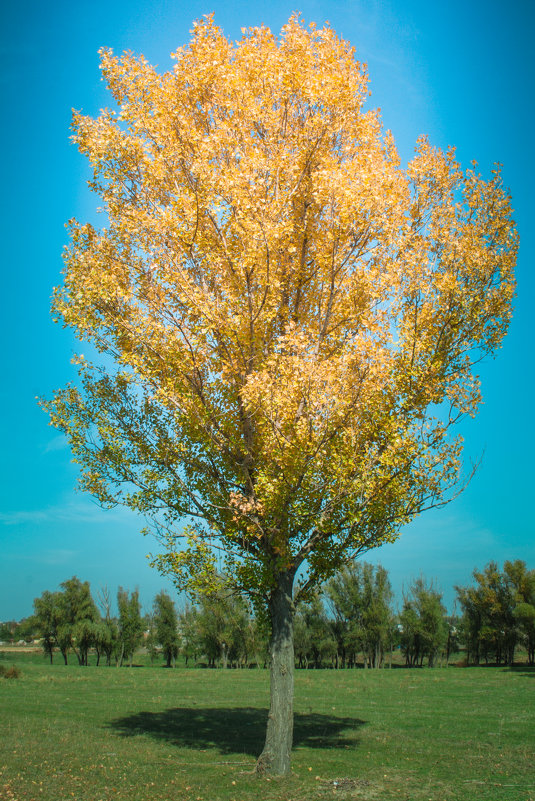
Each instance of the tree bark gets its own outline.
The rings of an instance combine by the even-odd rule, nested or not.
[[[270,656],[270,708],[268,718],[265,745],[257,763],[257,772],[275,775],[284,775],[290,773],[291,752],[293,737],[294,648],[293,637],[293,624],[294,610],[292,594],[294,572],[281,574],[276,588],[272,591],[269,603],[271,623]]]

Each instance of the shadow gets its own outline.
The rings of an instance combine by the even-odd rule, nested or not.
[[[516,674],[520,674],[535,678],[535,666],[525,665],[517,665],[519,664],[503,668],[507,672],[511,672]]]
[[[239,753],[257,756],[261,751],[264,743],[267,720],[267,709],[247,708],[177,708],[164,710],[160,712],[141,712],[111,721],[108,726],[120,736],[147,735],[155,739],[164,740],[178,747],[201,748],[217,748],[221,754]],[[307,714],[296,713],[294,719],[294,747],[301,746],[312,748],[339,748],[355,745],[355,739],[344,735],[344,731],[354,730],[364,725],[364,721],[353,718],[311,713]]]

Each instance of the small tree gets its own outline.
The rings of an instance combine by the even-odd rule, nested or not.
[[[110,619],[104,619],[95,624],[93,631],[93,645],[95,649],[97,657],[97,667],[100,663],[101,655],[104,654],[106,658],[106,666],[110,665],[117,637],[117,628],[114,622]]]
[[[404,598],[403,610],[400,616],[400,622],[402,627],[401,638],[401,645],[405,655],[407,665],[414,666],[423,664],[423,660],[427,657],[429,667],[433,667],[437,657],[447,647],[448,637],[448,625],[446,617],[446,610],[442,603],[442,594],[435,589],[432,584],[427,584],[423,577],[419,577],[412,584],[408,593]]]
[[[446,646],[446,664],[449,663],[450,656],[460,650],[461,632],[461,627],[462,625],[461,620],[458,615],[454,613],[446,618],[447,629],[448,631]]]
[[[63,611],[60,614],[57,630],[56,639],[58,647],[62,655],[65,665],[68,665],[68,656],[73,644],[72,639],[72,627],[68,621],[64,618]]]
[[[298,668],[308,668],[308,664],[311,651],[311,632],[307,625],[305,618],[302,612],[302,605],[300,605],[296,611],[294,618],[293,625],[294,656],[297,661]]]
[[[329,604],[334,616],[335,627],[344,655],[348,651],[351,655],[363,651],[365,666],[380,668],[384,663],[385,653],[391,649],[394,621],[391,606],[393,594],[387,571],[380,566],[376,568],[367,563],[354,562],[348,565],[328,582],[325,589]]]
[[[75,651],[80,665],[87,666],[89,649],[93,646],[97,628],[100,618],[96,605],[91,595],[89,582],[82,582],[75,576],[61,584],[63,591],[60,597],[60,603],[62,607],[62,635],[66,640],[70,635],[70,645]]]
[[[16,629],[17,625],[17,621],[8,621],[0,624],[0,641],[4,641],[11,642],[14,640],[14,633]]]
[[[525,562],[520,559],[513,562],[508,561],[504,562],[504,573],[511,593],[513,609],[512,613],[517,625],[517,636],[526,649],[528,656],[528,663],[531,665],[535,664],[535,569],[529,570]]]
[[[468,665],[472,663],[478,666],[480,659],[480,632],[483,625],[483,609],[479,592],[474,586],[464,587],[457,586],[455,587],[462,611],[459,629],[459,637],[461,642],[464,646],[466,653],[466,661]]]
[[[379,668],[383,666],[386,652],[390,650],[392,643],[393,613],[391,608],[393,594],[387,571],[381,566],[376,566],[375,571],[371,565],[364,564],[362,573],[363,585],[362,589],[361,634],[362,647],[364,652],[365,666]]]
[[[518,624],[524,646],[527,652],[529,665],[535,665],[535,602],[529,603],[520,601],[515,607],[513,613]]]
[[[117,622],[111,615],[111,597],[108,589],[105,585],[98,593],[98,602],[104,614],[95,634],[95,648],[97,652],[97,666],[100,662],[100,655],[104,652],[106,659],[106,665],[110,667],[113,654],[117,647],[118,635],[119,637]]]
[[[247,658],[248,643],[250,635],[248,610],[241,596],[224,592],[217,592],[201,599],[197,620],[200,649],[207,658],[209,666],[214,667],[219,663],[225,668],[230,664]]]
[[[179,628],[182,646],[182,653],[187,667],[190,658],[196,661],[201,648],[200,644],[199,615],[197,607],[187,604],[184,610],[179,617]]]
[[[170,596],[162,590],[155,598],[153,607],[154,611],[152,623],[155,643],[161,647],[166,661],[166,667],[174,667],[179,650],[178,617],[174,604]]]
[[[52,665],[53,657],[54,648],[59,645],[57,639],[60,614],[60,609],[58,601],[58,593],[53,593],[49,591],[44,591],[42,595],[34,600],[34,616],[39,634],[42,639],[42,645],[44,652],[49,658]]]
[[[18,621],[15,633],[16,640],[23,640],[27,643],[31,643],[38,634],[38,628],[35,616],[31,615]]]
[[[143,626],[140,607],[138,590],[133,591],[130,596],[128,591],[120,587],[117,596],[117,602],[119,613],[117,645],[117,664],[120,668],[125,660],[129,661],[130,668],[132,666],[134,653],[141,643],[143,639]]]
[[[300,604],[296,612],[295,625],[295,650],[299,666],[309,667],[311,662],[316,669],[322,667],[325,660],[334,660],[337,649],[337,644],[320,596],[316,594],[308,602]]]
[[[497,170],[487,182],[474,170],[463,173],[452,150],[444,153],[420,138],[414,159],[403,169],[391,135],[382,133],[379,112],[363,108],[369,94],[367,73],[349,45],[328,28],[307,27],[294,15],[277,38],[265,27],[246,30],[238,43],[228,41],[209,16],[195,25],[191,44],[174,52],[175,69],[161,76],[141,57],[102,50],[102,71],[119,109],[104,110],[97,120],[75,114],[73,137],[94,168],[93,187],[109,215],[103,231],[71,220],[72,246],[65,254],[65,286],[55,294],[55,313],[117,366],[98,370],[80,356],[81,388],[68,387],[46,404],[55,425],[66,432],[82,472],[81,484],[107,507],[122,503],[148,516],[169,548],[155,563],[182,587],[213,590],[222,574],[226,591],[245,592],[270,618],[271,697],[265,744],[257,769],[278,774],[289,772],[293,725],[293,617],[295,603],[340,568],[346,559],[396,538],[402,525],[426,508],[445,502],[460,479],[461,441],[449,435],[459,418],[476,412],[480,396],[474,365],[500,345],[510,317],[517,240],[509,202]]]
[[[74,649],[80,665],[87,666],[89,649],[95,644],[100,622],[100,616],[91,595],[89,583],[81,581],[75,576],[61,584],[62,591],[55,592],[45,591],[40,597],[34,600],[34,610],[33,623],[43,640],[43,648],[52,663],[54,647],[58,647],[64,657],[64,664],[68,664],[68,655],[70,648]]]

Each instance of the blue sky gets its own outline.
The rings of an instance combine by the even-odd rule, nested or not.
[[[123,509],[104,513],[91,499],[76,492],[76,469],[62,437],[51,427],[35,402],[75,377],[69,360],[77,347],[71,333],[52,323],[49,312],[52,287],[60,282],[61,252],[67,240],[64,224],[72,215],[84,221],[93,215],[97,202],[86,189],[87,165],[68,140],[71,107],[94,115],[109,102],[98,68],[98,47],[141,52],[163,71],[171,67],[169,53],[188,40],[192,20],[210,11],[229,36],[238,39],[241,27],[264,23],[277,32],[296,7],[280,0],[256,3],[191,0],[187,5],[167,0],[95,0],[91,3],[31,0],[4,5],[0,26],[2,194],[2,329],[3,353],[0,389],[1,462],[0,499],[0,621],[30,615],[34,598],[73,575],[89,581],[95,592],[105,584],[114,595],[118,586],[138,588],[146,609],[159,589],[171,586],[147,565],[146,553],[157,550],[155,542],[138,534],[143,522]],[[535,232],[533,195],[534,63],[531,37],[535,13],[529,0],[494,1],[428,0],[343,0],[331,3],[309,0],[298,6],[306,21],[328,22],[356,47],[357,57],[368,64],[372,89],[371,105],[380,106],[385,127],[392,129],[403,159],[409,159],[417,136],[425,132],[437,146],[457,145],[457,155],[466,167],[475,158],[486,175],[498,160],[511,193],[521,240],[515,313],[509,335],[495,359],[481,367],[485,403],[477,418],[464,426],[466,461],[483,461],[465,493],[446,508],[426,513],[404,530],[398,542],[369,554],[368,560],[385,565],[398,592],[420,573],[436,580],[450,606],[454,598],[453,585],[468,583],[472,569],[492,560],[523,559],[535,568],[535,546],[532,508],[533,454],[535,449],[533,323]]]

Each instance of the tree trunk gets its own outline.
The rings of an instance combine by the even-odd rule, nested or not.
[[[294,610],[292,592],[294,574],[291,572],[280,575],[277,587],[272,591],[269,603],[271,623],[270,656],[270,708],[268,718],[265,745],[257,763],[257,772],[275,775],[284,775],[290,772],[291,751],[293,738],[293,700],[294,666],[293,625]]]

